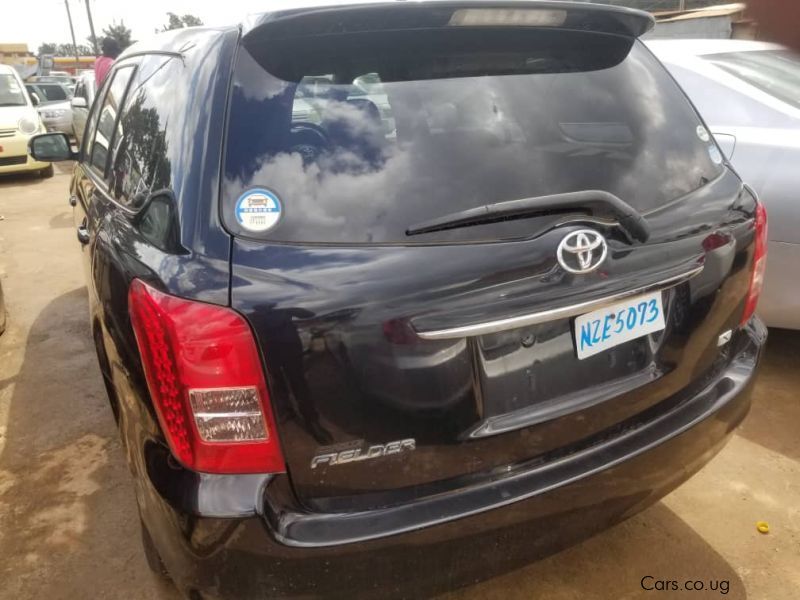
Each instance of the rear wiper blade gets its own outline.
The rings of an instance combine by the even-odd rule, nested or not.
[[[406,230],[406,236],[490,223],[511,218],[518,218],[546,214],[555,214],[573,211],[587,212],[591,215],[612,217],[629,236],[644,243],[650,236],[649,226],[645,218],[634,208],[613,194],[599,190],[585,190],[499,202],[452,213],[413,225]]]

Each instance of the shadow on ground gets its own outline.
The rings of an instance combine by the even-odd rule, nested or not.
[[[42,181],[42,177],[40,176],[35,172],[24,172],[16,173],[0,174],[0,189],[9,186],[31,186],[36,185]]]
[[[800,461],[800,403],[797,398],[800,387],[800,331],[771,328],[764,360],[761,366],[753,399],[753,407],[750,414],[737,433],[741,436],[766,448],[793,460]]]
[[[645,577],[644,586],[656,587],[656,581],[675,581],[682,587],[687,580],[704,582],[707,587],[724,585],[729,591],[723,597],[731,599],[742,599],[747,597],[744,585],[732,566],[686,523],[662,503],[658,503],[637,516],[578,545],[488,581],[442,596],[441,600],[495,599],[499,600],[534,599],[559,600],[657,598],[706,598],[720,596],[720,592],[684,592],[673,594],[668,591],[644,590],[642,581]],[[498,545],[496,552],[504,552],[503,545]]]
[[[138,522],[131,485],[97,366],[88,326],[86,289],[81,287],[52,300],[32,323],[24,350],[24,361],[18,374],[0,381],[0,389],[11,387],[11,400],[0,460],[0,578],[1,598],[150,598],[156,595],[140,549]],[[25,337],[13,319],[11,329],[0,340],[0,346]]]

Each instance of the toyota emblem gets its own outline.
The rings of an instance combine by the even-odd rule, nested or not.
[[[582,274],[591,272],[598,268],[605,260],[608,250],[607,244],[603,236],[594,230],[586,229],[580,229],[570,233],[561,240],[557,249],[557,259],[562,268],[571,273]]]

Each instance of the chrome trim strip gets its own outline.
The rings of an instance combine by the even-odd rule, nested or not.
[[[702,264],[684,273],[667,278],[651,284],[593,300],[524,315],[475,324],[456,327],[446,329],[425,331],[417,331],[417,335],[422,339],[433,340],[454,339],[500,332],[510,329],[543,323],[551,321],[575,316],[603,308],[633,296],[667,289],[682,284],[697,275],[704,269]]]

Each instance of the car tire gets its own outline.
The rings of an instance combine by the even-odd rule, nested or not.
[[[140,521],[142,544],[147,564],[151,572],[164,582],[171,582],[169,575],[158,551],[144,523]]]
[[[53,177],[54,173],[54,168],[52,164],[49,165],[49,166],[45,168],[40,170],[40,176],[43,178],[49,178]]]

